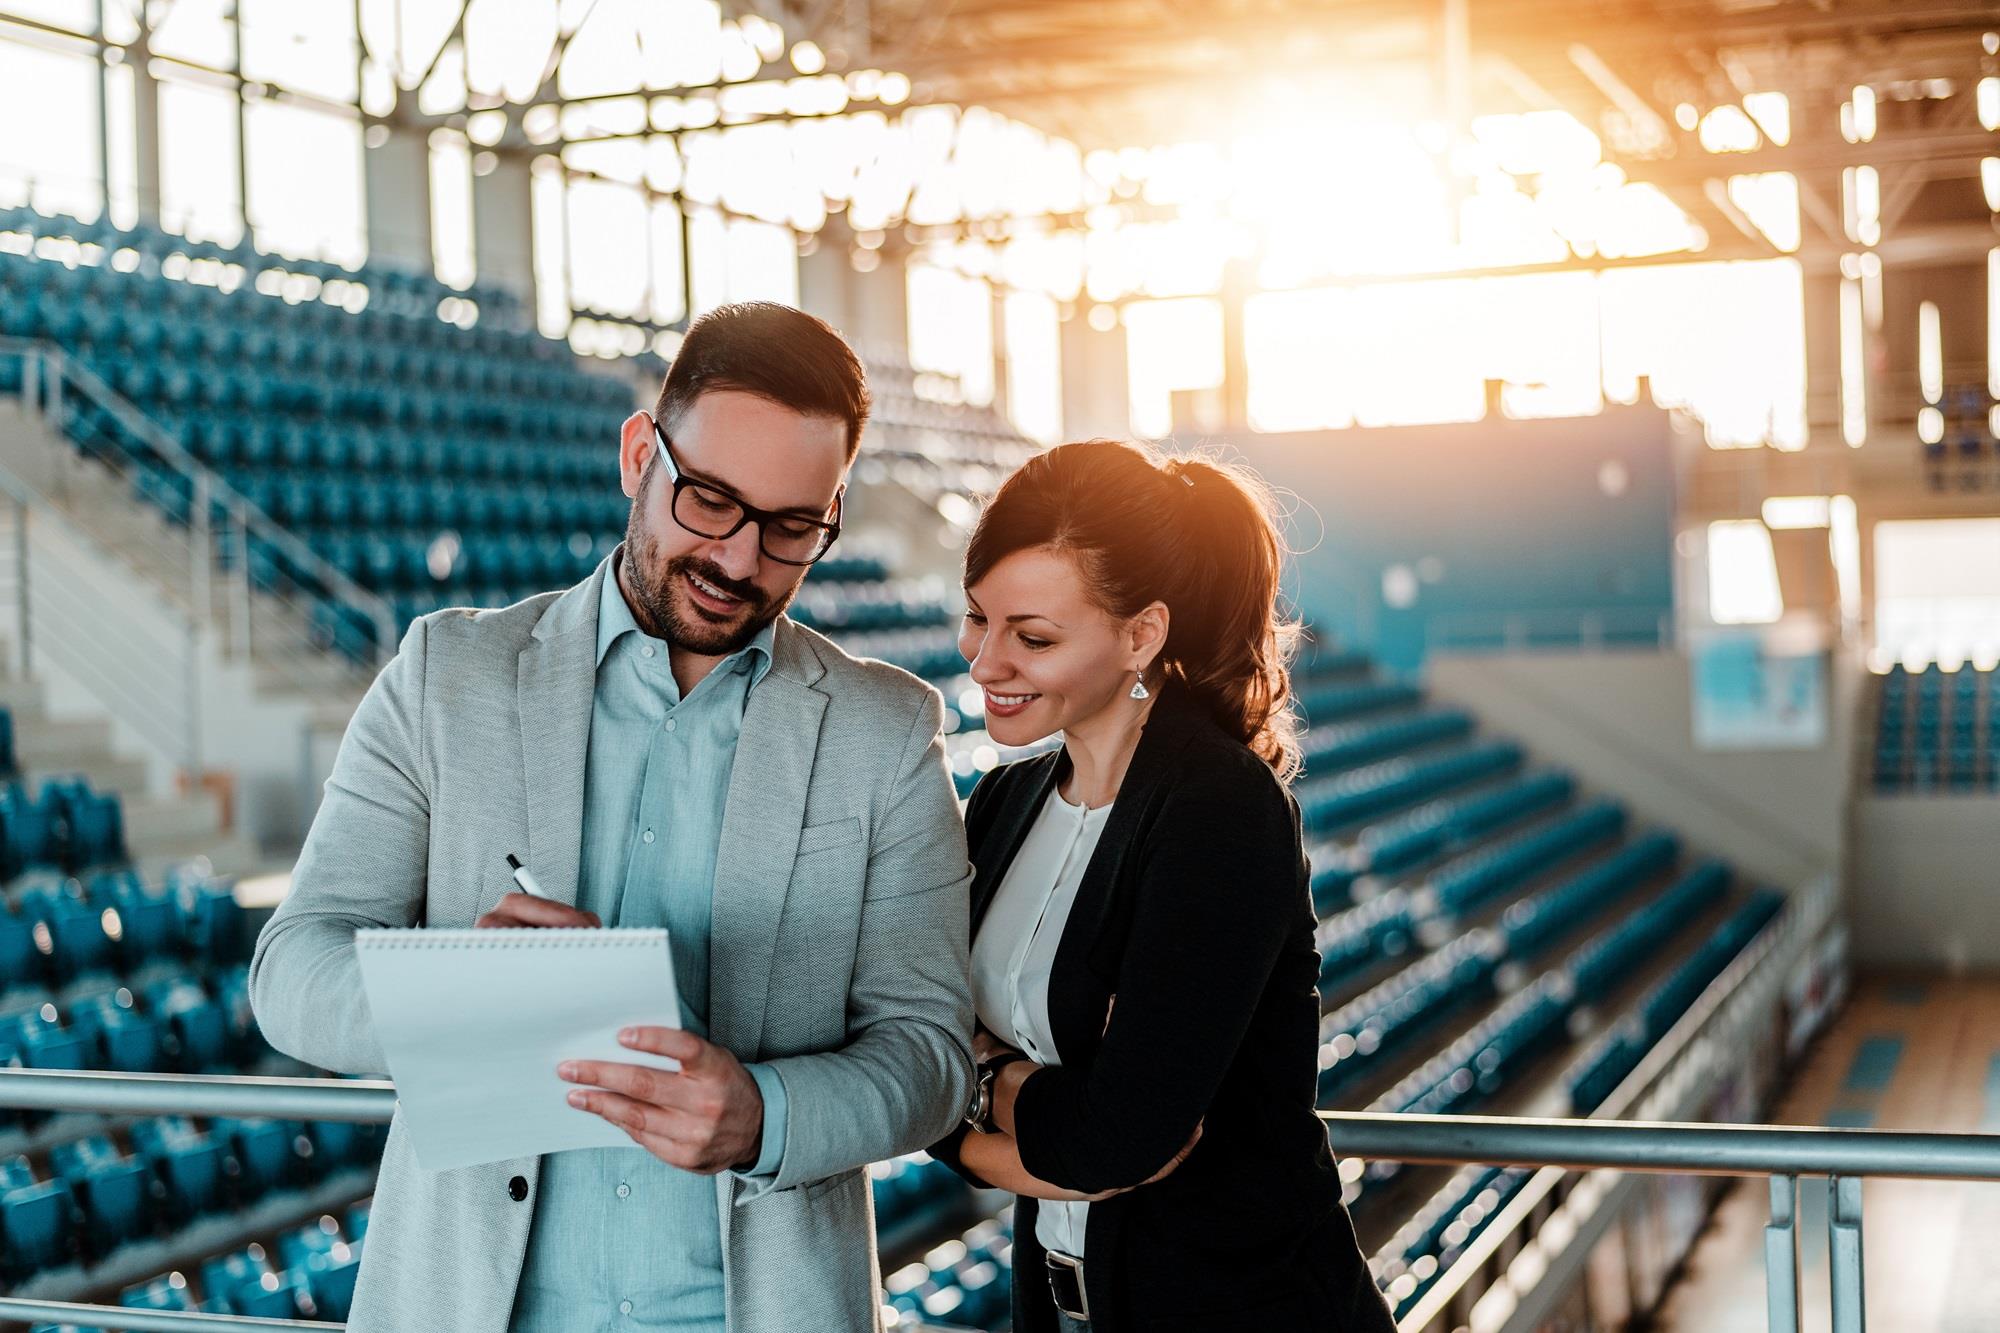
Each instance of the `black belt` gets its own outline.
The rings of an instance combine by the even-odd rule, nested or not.
[[[1049,1249],[1045,1254],[1045,1262],[1053,1301],[1058,1311],[1072,1319],[1086,1322],[1091,1318],[1084,1284],[1082,1259]]]

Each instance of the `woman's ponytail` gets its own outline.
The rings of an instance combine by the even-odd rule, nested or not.
[[[1299,626],[1281,615],[1278,604],[1282,549],[1269,490],[1250,470],[1197,457],[1167,462],[1164,469],[1173,486],[1185,490],[1183,512],[1189,515],[1192,559],[1182,571],[1183,584],[1168,601],[1174,624],[1166,653],[1171,668],[1211,717],[1288,780],[1299,768],[1298,720],[1290,707],[1289,666]]]

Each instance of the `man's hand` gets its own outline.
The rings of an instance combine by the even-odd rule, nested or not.
[[[582,911],[553,900],[524,893],[509,893],[500,900],[496,907],[476,920],[474,928],[601,928],[602,922],[596,914]]]
[[[760,1151],[764,1106],[757,1082],[731,1052],[678,1028],[638,1027],[620,1032],[620,1045],[680,1061],[680,1073],[650,1067],[599,1061],[566,1061],[557,1068],[561,1079],[586,1086],[568,1094],[571,1105],[595,1114],[626,1132],[636,1144],[667,1164],[706,1176],[754,1164]]]

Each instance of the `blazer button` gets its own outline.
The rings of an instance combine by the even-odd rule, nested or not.
[[[517,1176],[511,1178],[507,1185],[508,1193],[512,1200],[519,1202],[527,1200],[529,1190],[528,1183],[523,1176]]]

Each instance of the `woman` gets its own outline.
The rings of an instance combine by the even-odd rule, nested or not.
[[[1022,746],[1060,732],[1063,747],[989,772],[971,796],[966,818],[975,868],[972,966],[981,1079],[966,1127],[931,1150],[973,1180],[1016,1192],[1014,1326],[1018,1333],[1151,1333],[1155,1330],[1387,1333],[1393,1326],[1358,1249],[1315,1102],[1319,971],[1297,807],[1285,785],[1298,763],[1285,660],[1292,629],[1278,612],[1279,542],[1261,486],[1246,472],[1105,440],[1053,448],[1012,475],[986,507],[965,555],[966,617],[961,639],[995,741]]]

